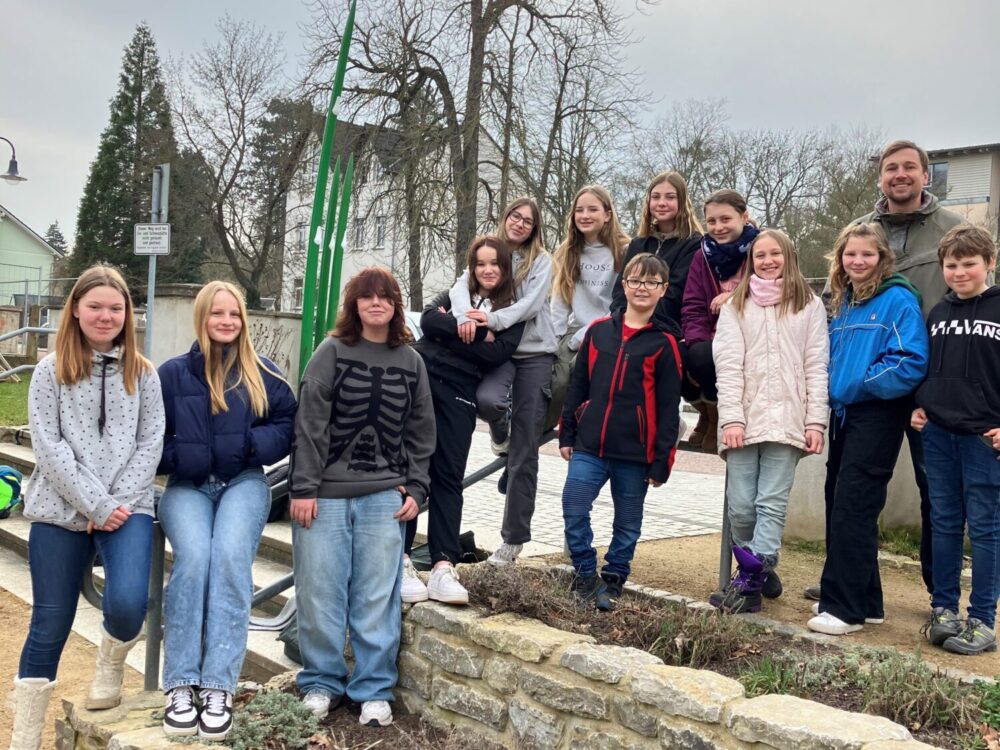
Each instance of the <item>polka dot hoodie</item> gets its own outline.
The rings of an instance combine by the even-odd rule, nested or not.
[[[29,388],[29,421],[36,464],[25,493],[24,516],[30,520],[49,523],[74,531],[86,531],[88,519],[101,527],[119,505],[135,513],[154,515],[152,482],[161,456],[165,430],[164,410],[159,379],[154,368],[140,376],[135,394],[127,394],[119,361],[120,351],[116,348],[104,356],[95,351],[90,377],[72,385],[57,383],[54,352],[40,361],[34,371]]]

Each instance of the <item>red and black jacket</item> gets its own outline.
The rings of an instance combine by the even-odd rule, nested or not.
[[[622,331],[623,311],[617,311],[590,324],[577,357],[562,415],[559,440],[560,447],[571,447],[603,458],[642,462],[650,465],[650,478],[660,482],[666,481],[672,468],[679,427],[679,406],[681,379],[681,360],[677,339],[663,323],[653,320],[623,343]]]

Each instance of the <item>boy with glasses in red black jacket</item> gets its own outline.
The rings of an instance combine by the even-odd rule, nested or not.
[[[670,272],[664,262],[650,253],[636,255],[625,267],[622,278],[628,307],[591,324],[579,351],[564,406],[559,437],[561,455],[570,463],[562,500],[566,540],[576,574],[571,590],[600,610],[609,611],[627,579],[641,529],[644,501],[648,486],[657,487],[667,481],[673,462],[679,427],[681,360],[676,337],[653,316],[658,303],[665,293]],[[600,577],[597,573],[590,510],[601,489],[610,480],[614,511],[614,530]]]

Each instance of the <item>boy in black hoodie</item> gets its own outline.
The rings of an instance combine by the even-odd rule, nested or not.
[[[990,234],[979,227],[959,226],[950,230],[941,240],[938,254],[944,278],[951,291],[929,314],[930,362],[928,378],[917,392],[918,407],[912,415],[911,426],[922,431],[930,493],[933,542],[933,582],[932,611],[924,631],[931,643],[952,652],[969,655],[998,650],[994,627],[997,599],[1000,592],[1000,459],[1000,287],[989,284],[996,261],[996,247]],[[972,547],[972,582],[967,621],[958,617],[964,533],[966,524]]]
[[[559,440],[561,454],[570,464],[562,499],[566,540],[576,574],[572,590],[601,610],[611,610],[611,600],[618,597],[630,572],[630,565],[641,530],[644,500],[649,485],[656,487],[666,482],[672,466],[679,425],[681,361],[676,337],[653,315],[666,290],[669,271],[664,261],[646,252],[630,259],[621,276],[628,306],[592,323],[579,350],[563,410]],[[610,480],[614,511],[613,532],[601,576],[597,575],[590,510],[601,489]]]

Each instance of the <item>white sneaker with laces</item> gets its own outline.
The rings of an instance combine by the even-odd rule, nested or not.
[[[452,564],[437,566],[431,572],[427,587],[427,592],[430,599],[439,602],[453,604],[467,604],[469,599],[468,592],[461,584],[457,571]]]
[[[828,612],[823,612],[808,620],[807,627],[811,630],[822,633],[835,636],[844,635],[862,630],[863,626],[860,624],[849,624],[845,622]]]
[[[866,617],[865,620],[865,624],[884,624],[885,620],[884,618]],[[814,615],[819,615],[819,602],[815,602],[812,606],[812,611]]]
[[[310,710],[318,719],[322,719],[326,717],[329,711],[331,700],[330,696],[325,693],[316,690],[312,690],[305,695],[302,701],[304,706]]]
[[[403,563],[401,586],[401,600],[405,603],[416,603],[428,600],[428,589],[419,577],[410,559],[405,556]]]
[[[226,738],[232,726],[232,694],[226,691],[217,689],[202,689],[199,694],[202,705],[199,721],[198,733],[200,738],[214,740],[222,740]]]
[[[198,711],[195,701],[194,689],[190,686],[180,686],[167,691],[166,704],[163,721],[163,732],[169,736],[191,736],[198,733]]]
[[[390,704],[385,701],[368,701],[363,703],[359,723],[365,726],[386,726],[392,723],[392,713]]]
[[[504,542],[490,555],[486,562],[492,565],[499,566],[503,566],[515,563],[523,548],[522,544],[511,544]]]

